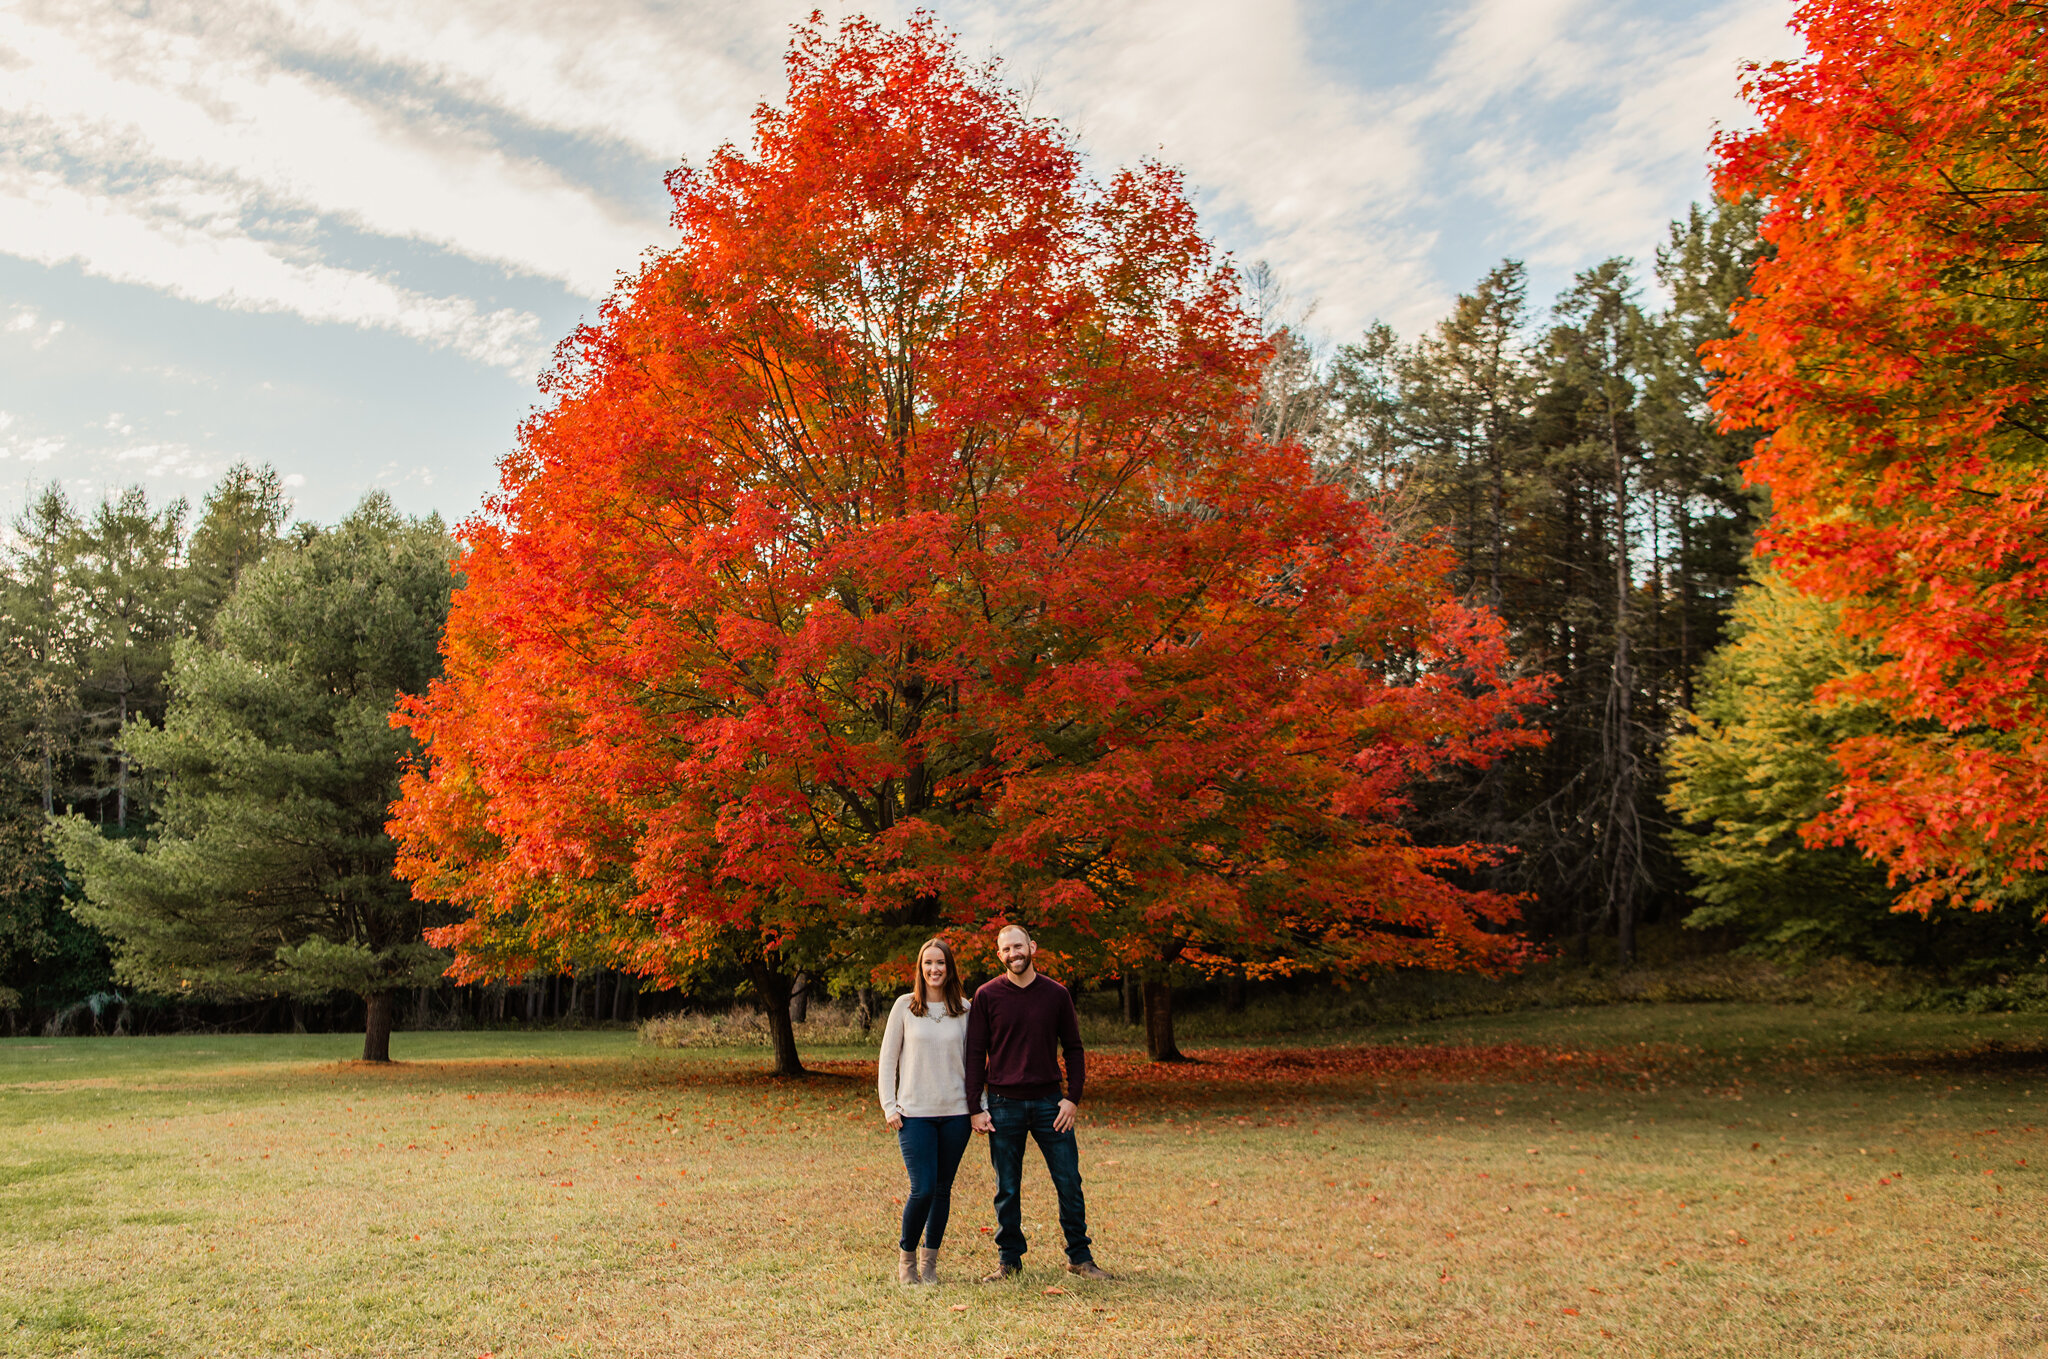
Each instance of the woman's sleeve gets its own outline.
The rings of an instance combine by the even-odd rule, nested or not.
[[[905,1006],[900,1003],[893,1006],[882,1038],[878,1066],[878,1097],[885,1118],[900,1116],[900,1105],[897,1098],[898,1070],[903,1039]]]

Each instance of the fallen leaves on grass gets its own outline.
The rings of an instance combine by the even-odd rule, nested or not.
[[[1362,1079],[1414,1078],[1444,1081],[1491,1079],[1639,1080],[1650,1077],[1652,1066],[1670,1055],[1651,1049],[1556,1049],[1509,1041],[1499,1044],[1426,1046],[1393,1044],[1291,1049],[1251,1048],[1190,1051],[1184,1063],[1154,1063],[1135,1053],[1111,1052],[1089,1055],[1089,1078],[1144,1086],[1267,1085],[1298,1087],[1350,1082]],[[814,1060],[811,1068],[839,1075],[871,1077],[876,1067],[872,1060]]]

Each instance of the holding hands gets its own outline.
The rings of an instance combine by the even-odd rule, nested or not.
[[[1061,1098],[1054,1120],[1054,1129],[1062,1133],[1072,1130],[1075,1125],[1077,1116],[1077,1105],[1070,1099]],[[970,1123],[974,1131],[985,1134],[993,1132],[993,1119],[987,1111],[973,1113]]]

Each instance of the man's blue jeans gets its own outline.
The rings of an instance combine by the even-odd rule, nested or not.
[[[1059,1099],[1011,1099],[989,1092],[987,1100],[993,1127],[990,1137],[991,1161],[997,1183],[994,1204],[999,1225],[995,1241],[1003,1267],[1019,1267],[1027,1248],[1021,1220],[1020,1189],[1027,1138],[1036,1141],[1046,1163],[1056,1193],[1069,1263],[1089,1263],[1093,1259],[1087,1227],[1077,1142],[1074,1131],[1057,1132],[1053,1126]]]
[[[897,1136],[909,1177],[909,1190],[902,1215],[900,1249],[911,1252],[921,1243],[932,1250],[941,1247],[950,1212],[950,1197],[957,1169],[972,1133],[968,1114],[938,1117],[905,1117]]]

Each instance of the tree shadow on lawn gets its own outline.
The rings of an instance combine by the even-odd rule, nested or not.
[[[1649,1042],[1616,1047],[1557,1047],[1518,1042],[1424,1045],[1411,1042],[1303,1048],[1222,1048],[1191,1051],[1187,1062],[1156,1064],[1128,1051],[1091,1052],[1088,1064],[1090,1102],[1129,1109],[1265,1099],[1367,1100],[1420,1085],[1519,1085],[1646,1092],[1676,1085],[1741,1086],[1753,1075],[1798,1076],[1802,1081],[1923,1076],[2023,1076],[2048,1069],[2048,1044],[1991,1040],[1953,1049],[1904,1053],[1814,1054],[1792,1049],[1707,1050],[1695,1045]],[[801,1078],[778,1077],[754,1050],[718,1055],[652,1050],[579,1057],[438,1058],[381,1064],[344,1061],[286,1067],[249,1065],[207,1071],[200,1083],[253,1083],[333,1089],[368,1086],[483,1097],[514,1096],[565,1101],[684,1093],[785,1098],[849,1108],[870,1099],[877,1065],[869,1058],[813,1057]]]
[[[1990,1040],[1965,1049],[1905,1055],[1888,1055],[1851,1060],[1844,1064],[1859,1071],[1873,1071],[1893,1075],[1937,1074],[1962,1075],[2020,1075],[2048,1071],[2048,1045],[2007,1043],[2001,1040]]]

